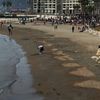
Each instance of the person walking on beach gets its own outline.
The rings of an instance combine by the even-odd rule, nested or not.
[[[1,28],[3,28],[3,22],[1,20]]]
[[[73,24],[72,28],[72,32],[74,32],[75,28]]]
[[[44,46],[42,45],[40,45],[38,46],[39,54],[42,54],[44,50]]]
[[[57,29],[58,27],[57,23],[55,24],[54,25],[54,29]]]
[[[11,37],[12,33],[13,27],[10,23],[8,26],[9,37],[10,35]]]

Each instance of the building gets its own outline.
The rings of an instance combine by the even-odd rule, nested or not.
[[[95,0],[94,5],[95,3],[95,14],[98,14],[99,16],[100,12],[100,1],[99,0]]]
[[[64,14],[74,14],[75,10],[74,8],[76,5],[80,5],[79,4],[78,0],[63,0],[62,7],[63,5],[62,9],[63,8],[62,10]],[[78,12],[78,11],[77,10],[77,12]]]
[[[68,13],[69,14],[73,14],[74,12],[74,7],[75,5],[79,5],[79,4],[78,0],[33,0],[33,5],[32,3],[33,7],[32,10],[33,8],[33,13],[49,14],[59,14],[60,15]]]
[[[33,0],[27,0],[27,9],[29,13],[33,13]]]
[[[33,0],[33,13],[37,13],[46,14],[54,14],[58,11],[56,11],[57,3],[56,5],[56,0]]]

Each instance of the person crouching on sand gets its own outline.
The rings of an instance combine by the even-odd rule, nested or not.
[[[44,46],[42,45],[40,45],[38,46],[39,54],[43,54],[44,50]]]
[[[95,59],[96,62],[100,63],[100,46],[99,44],[96,54],[96,56],[93,56],[90,58]]]
[[[100,59],[100,46],[99,44],[96,54],[97,58],[96,61],[98,62]]]

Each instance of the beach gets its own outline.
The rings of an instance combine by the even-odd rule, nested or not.
[[[21,25],[15,25],[14,27],[13,34],[11,38],[15,39],[18,44],[22,46],[23,50],[26,52],[27,62],[30,66],[31,71],[33,80],[33,88],[37,89],[36,90],[36,93],[43,96],[45,100],[90,100],[97,100],[100,96],[100,91],[99,76],[100,78],[99,72],[100,74],[99,67],[100,65],[96,63],[91,58],[91,56],[95,55],[96,49],[96,48],[99,43],[100,42],[99,37],[84,33],[71,33],[70,30],[63,30],[63,27],[58,33],[58,30],[54,30],[50,25],[50,29],[47,29],[48,26],[35,26],[31,24],[25,26]],[[37,46],[42,43],[45,47],[45,51],[43,55],[39,55],[38,53]],[[0,30],[0,32],[4,35],[8,35],[8,33],[6,27],[4,27],[4,28]],[[24,93],[23,98],[25,95]],[[4,99],[7,100],[9,99]],[[24,100],[26,99],[21,99]],[[65,25],[64,28],[65,29]]]

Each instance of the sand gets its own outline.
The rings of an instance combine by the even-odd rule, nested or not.
[[[99,83],[100,71],[97,69],[99,69],[99,65],[94,62],[91,58],[95,53],[97,42],[98,40],[98,43],[100,42],[97,37],[92,36],[89,34],[82,33],[81,36],[79,33],[74,33],[75,39],[74,37],[73,39],[73,35],[68,34],[68,36],[61,36],[61,34],[58,36],[54,37],[52,32],[51,36],[50,33],[46,34],[44,33],[42,28],[41,30],[43,31],[32,30],[32,28],[30,29],[26,29],[24,25],[24,28],[15,28],[14,26],[13,35],[10,37],[15,39],[23,48],[27,53],[26,55],[28,59],[28,63],[31,64],[32,73],[34,81],[33,87],[35,87],[38,93],[44,96],[46,98],[43,100],[98,100],[100,92],[100,86],[98,85],[97,87],[95,86],[97,82]],[[43,55],[39,55],[38,52],[37,47],[40,43],[45,45],[45,51]],[[7,32],[6,28],[4,28],[0,30],[1,32],[2,30],[2,34],[8,35]],[[86,85],[89,79],[96,83]],[[73,63],[77,63],[77,67],[72,66]],[[45,26],[36,26],[39,27],[36,29],[40,30],[41,29],[37,29]],[[92,40],[94,40],[97,39],[97,41],[93,42]],[[80,71],[79,69],[83,69],[85,68],[86,69]],[[84,73],[84,71],[86,70],[88,72]],[[62,51],[64,53],[58,53]],[[49,32],[51,31],[45,30]],[[89,75],[85,75],[89,73]],[[70,57],[71,59],[67,58]]]

